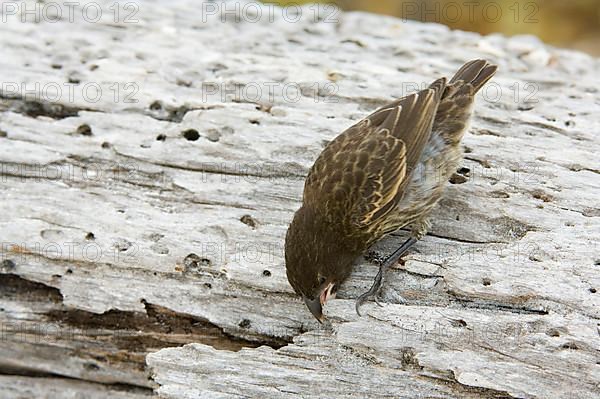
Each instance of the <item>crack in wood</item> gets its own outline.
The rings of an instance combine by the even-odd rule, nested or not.
[[[78,378],[71,377],[55,373],[33,369],[18,367],[13,367],[6,365],[2,365],[0,362],[0,376],[9,376],[30,377],[42,379],[57,379],[65,381],[80,381],[100,385],[106,388],[109,388],[116,392],[122,392],[142,394],[152,394],[154,389],[144,386],[125,383],[103,383],[92,379]]]
[[[476,299],[471,297],[461,296],[454,291],[450,289],[446,291],[454,297],[452,301],[460,304],[466,308],[501,311],[520,314],[528,314],[547,315],[550,311],[543,309],[535,309],[497,301],[486,301],[478,298]],[[512,297],[508,300],[513,300],[519,302],[534,299],[533,297],[523,296]]]
[[[34,118],[39,116],[43,116],[58,120],[78,116],[80,111],[88,111],[95,112],[92,108],[73,107],[58,103],[53,102],[33,100],[16,96],[10,96],[0,93],[0,107],[21,114]]]
[[[25,337],[32,342],[43,342],[68,339],[69,346],[79,347],[75,342],[85,343],[76,350],[80,359],[89,359],[88,363],[90,372],[99,371],[113,367],[135,369],[142,373],[147,373],[145,359],[146,355],[159,349],[180,346],[193,342],[200,342],[220,350],[235,351],[267,345],[277,349],[288,342],[276,344],[273,338],[250,341],[232,335],[204,319],[170,310],[170,309],[143,301],[145,312],[110,310],[101,314],[65,307],[60,290],[42,283],[30,281],[16,274],[0,274],[0,300],[18,303],[27,303],[54,304],[53,308],[47,310],[42,314],[38,314],[39,321],[21,320],[12,320],[1,316],[4,309],[0,308],[0,322],[3,341],[19,340]],[[94,382],[94,378],[77,378],[49,372],[34,365],[28,368],[15,367],[0,360],[0,375],[16,375],[42,378],[53,377],[62,377]],[[119,386],[149,388],[124,380],[117,383],[105,384],[115,389]],[[97,344],[107,340],[111,343],[102,349],[96,348]],[[94,344],[84,344],[89,340]]]
[[[204,319],[185,314],[179,313],[158,305],[154,305],[142,300],[146,313],[116,310],[110,310],[101,314],[92,313],[84,310],[60,307],[49,311],[44,315],[48,321],[58,323],[62,326],[75,327],[84,330],[122,330],[134,332],[130,334],[118,334],[114,341],[119,349],[135,352],[143,351],[147,349],[182,345],[189,342],[202,342],[215,348],[236,351],[246,347],[257,347],[261,345],[268,345],[276,348],[281,346],[274,345],[271,340],[262,342],[250,341],[235,337],[225,332],[219,327]],[[0,298],[42,301],[48,301],[62,304],[63,298],[59,289],[37,282],[30,281],[20,276],[13,274],[0,274]],[[177,337],[174,341],[169,341],[170,336]],[[189,339],[184,338],[189,335]]]
[[[488,388],[472,386],[460,383],[457,379],[454,371],[449,369],[446,375],[440,374],[439,370],[432,370],[428,369],[417,376],[421,379],[450,385],[459,397],[467,397],[477,399],[513,399],[518,398],[504,391]]]
[[[271,165],[263,164],[263,168],[268,170],[283,169],[287,171],[291,168],[296,172],[276,173],[256,173],[248,172],[246,173],[240,172],[238,165],[234,161],[233,166],[226,162],[213,162],[195,163],[191,165],[183,165],[158,161],[150,163],[146,160],[119,152],[115,148],[114,152],[121,157],[158,166],[179,170],[202,173],[209,173],[219,175],[237,177],[271,178],[290,178],[303,179],[309,171],[294,162],[290,162],[283,164],[272,163]]]

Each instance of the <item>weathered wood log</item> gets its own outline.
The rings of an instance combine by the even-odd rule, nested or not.
[[[168,398],[293,397],[592,398],[600,389],[600,173],[599,154],[600,61],[580,53],[551,48],[529,37],[480,36],[437,26],[360,13],[332,13],[331,9],[301,8],[295,14],[254,3],[212,3],[183,0],[122,10],[116,23],[112,2],[102,2],[102,18],[94,23],[76,6],[73,21],[66,17],[56,22],[21,20],[23,10],[3,16],[0,110],[0,398],[8,397],[148,397],[155,391]],[[377,267],[359,259],[355,272],[325,309],[330,324],[319,326],[286,282],[282,245],[287,225],[300,203],[304,176],[326,142],[377,107],[453,71],[465,61],[479,57],[498,63],[499,73],[477,99],[474,122],[464,141],[466,156],[434,216],[432,230],[387,278],[383,307],[367,304],[362,319],[353,312],[354,299],[371,285]],[[378,245],[380,251],[392,251],[406,236],[402,231]],[[239,4],[239,18],[230,13]]]

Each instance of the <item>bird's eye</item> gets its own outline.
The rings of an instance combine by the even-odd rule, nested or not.
[[[320,285],[324,284],[324,283],[326,280],[327,279],[323,276],[319,276],[318,279],[319,286]]]

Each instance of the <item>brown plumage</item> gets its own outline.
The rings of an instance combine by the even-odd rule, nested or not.
[[[384,272],[393,263],[415,242],[426,234],[429,227],[428,216],[441,197],[448,180],[455,171],[462,157],[460,141],[467,128],[475,94],[494,74],[497,68],[483,60],[474,60],[462,66],[447,84],[445,78],[438,79],[426,89],[395,101],[373,113],[341,134],[326,146],[311,169],[305,183],[302,207],[295,214],[286,236],[285,251],[287,277],[294,290],[303,297],[310,310],[319,321],[323,319],[322,306],[350,274],[354,260],[385,235],[410,224],[411,238],[381,265],[380,271],[372,288],[357,301],[357,308],[367,298],[376,294],[380,287]]]

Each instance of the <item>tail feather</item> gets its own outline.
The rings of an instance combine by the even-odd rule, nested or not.
[[[477,59],[468,62],[460,68],[446,86],[436,114],[433,127],[433,131],[440,135],[449,143],[453,143],[458,144],[467,128],[472,111],[472,106],[475,95],[483,86],[495,73],[497,69],[496,65],[491,64],[484,60]]]
[[[479,59],[468,62],[459,69],[449,83],[452,84],[461,81],[472,84],[475,93],[480,90],[483,86],[495,73],[497,69],[497,66],[490,63],[485,60]]]
[[[445,88],[447,83],[446,77],[442,77],[433,82],[429,87],[430,89],[434,89],[436,92],[436,102],[439,102],[444,93]]]

